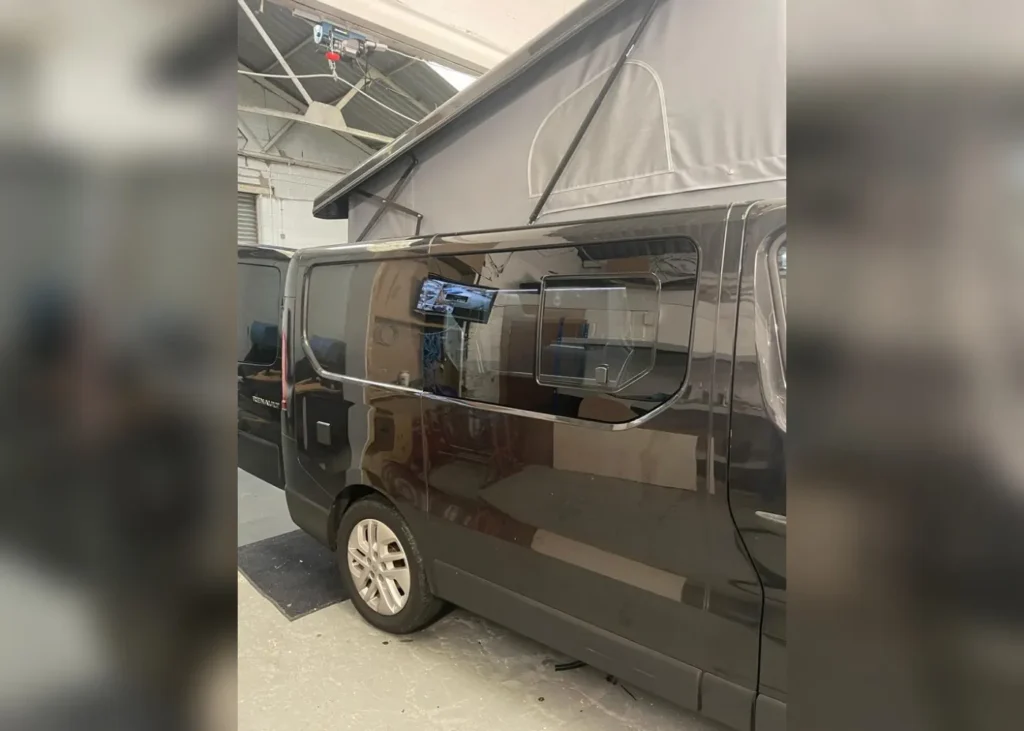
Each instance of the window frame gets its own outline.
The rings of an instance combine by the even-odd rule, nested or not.
[[[768,235],[759,243],[755,251],[753,296],[755,327],[755,346],[762,397],[772,422],[783,432],[787,430],[786,407],[787,386],[786,363],[786,316],[778,268],[778,249],[787,244],[786,227],[781,227]]]
[[[786,325],[786,302],[782,292],[781,278],[778,267],[778,251],[786,245],[787,237],[784,230],[780,237],[771,243],[767,253],[770,279],[772,300],[775,313],[779,347],[780,348],[784,375],[787,358],[786,338],[787,334]]]
[[[268,363],[260,363],[243,360],[237,360],[237,365],[243,365],[264,368],[270,368],[282,360],[281,341],[281,336],[284,301],[284,279],[280,268],[271,264],[267,264],[244,261],[236,261],[236,267],[246,266],[272,270],[276,273],[278,286],[277,293],[277,317],[276,324],[278,328],[278,337],[276,338],[274,359]],[[236,313],[236,327],[240,313]]]
[[[534,379],[538,385],[548,387],[567,387],[577,390],[614,395],[630,387],[652,372],[655,366],[660,325],[660,311],[662,282],[655,272],[616,272],[613,276],[607,273],[599,274],[573,274],[569,275],[549,274],[541,278],[541,282],[536,319],[536,349],[534,367]],[[655,286],[656,306],[655,313],[657,314],[651,348],[651,357],[646,369],[615,388],[604,388],[594,385],[576,383],[572,378],[566,377],[560,378],[556,376],[549,381],[542,380],[541,364],[543,356],[542,347],[544,316],[548,279],[567,280],[597,280],[606,279],[610,281],[629,278],[646,278],[652,280]]]
[[[325,379],[344,383],[349,382],[365,386],[389,389],[409,394],[428,395],[423,389],[391,383],[383,383],[338,373],[325,369],[316,357],[309,339],[309,319],[310,313],[309,300],[312,272],[320,267],[351,266],[378,260],[371,256],[366,256],[334,261],[319,262],[306,266],[302,273],[301,294],[302,300],[300,330],[300,342],[302,351],[309,360],[315,373]],[[425,253],[405,256],[391,256],[386,258],[407,259],[427,258]]]
[[[484,241],[467,241],[469,235],[458,235],[458,241],[446,241],[444,235],[421,239],[341,245],[336,247],[308,250],[307,257],[319,254],[324,258],[318,261],[303,262],[301,256],[296,264],[302,267],[297,293],[301,303],[301,316],[299,320],[300,348],[318,376],[331,381],[384,389],[430,399],[437,402],[543,421],[608,431],[624,431],[639,427],[670,409],[686,391],[691,379],[693,363],[693,344],[697,322],[697,310],[700,303],[700,285],[705,254],[700,245],[689,233],[668,233],[661,229],[657,236],[647,235],[632,228],[628,231],[604,233],[602,221],[582,222],[575,242],[563,240],[552,241],[536,229],[514,229],[480,232],[479,237],[489,239],[501,237],[501,241],[488,246]],[[309,342],[309,296],[311,272],[318,267],[338,265],[345,266],[390,259],[425,259],[429,262],[437,257],[463,253],[474,253],[478,247],[490,254],[513,253],[583,247],[611,243],[638,243],[677,237],[688,242],[696,259],[694,295],[685,373],[677,390],[656,407],[632,420],[620,423],[604,422],[534,411],[498,404],[433,394],[420,388],[378,382],[325,370],[318,361]],[[587,238],[585,230],[592,226],[604,235]],[[411,251],[413,246],[427,244],[427,249],[420,251]],[[530,243],[521,240],[528,234]],[[594,274],[583,274],[590,279]],[[564,278],[575,275],[557,275]]]

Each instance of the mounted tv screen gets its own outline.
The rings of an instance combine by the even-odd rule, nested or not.
[[[459,283],[432,276],[423,281],[419,293],[415,311],[425,315],[450,315],[458,321],[481,323],[487,323],[498,290]]]

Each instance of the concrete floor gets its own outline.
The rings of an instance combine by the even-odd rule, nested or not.
[[[239,573],[238,578],[238,728],[242,731],[315,731],[321,729],[371,729],[375,731],[544,731],[549,730],[592,731],[710,731],[721,728],[666,702],[630,688],[635,698],[589,667],[557,673],[552,665],[569,660],[549,649],[459,609],[421,632],[401,639],[376,630],[363,621],[347,600],[291,623]],[[239,472],[239,545],[295,529],[287,516],[281,491]]]
[[[238,474],[238,499],[237,503],[238,517],[238,546],[241,546],[295,530],[297,530],[288,513],[282,490],[239,469]]]

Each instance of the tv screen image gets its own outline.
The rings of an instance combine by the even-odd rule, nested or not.
[[[417,301],[416,312],[427,315],[450,315],[457,320],[481,323],[487,323],[498,290],[453,282],[435,277],[428,277],[422,282]]]

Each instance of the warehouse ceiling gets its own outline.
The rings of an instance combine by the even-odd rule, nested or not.
[[[341,109],[346,127],[382,136],[382,140],[358,138],[359,143],[377,149],[389,138],[394,138],[453,96],[457,90],[447,77],[459,84],[459,77],[436,65],[392,50],[371,53],[364,66],[341,60],[335,65],[338,78],[302,78],[331,73],[327,59],[313,41],[313,22],[308,11],[301,18],[293,13],[294,8],[266,0],[241,0],[238,4],[238,70],[269,76],[249,76],[263,86],[291,100],[300,114],[309,106],[305,98]],[[288,70],[283,66],[241,3],[246,5],[287,64]],[[289,76],[288,69],[297,77],[305,94]],[[358,86],[360,91],[352,93],[352,86]]]
[[[265,157],[298,124],[313,124],[333,130],[370,155],[399,135],[579,4],[584,0],[345,0],[236,0],[239,72],[286,102],[286,110],[238,104],[240,114],[263,114],[288,120],[259,151]],[[338,60],[333,74],[323,49],[313,41],[313,26],[323,20],[386,45],[388,50],[373,52],[357,61]]]
[[[283,4],[303,12],[312,12],[343,20],[366,33],[378,33],[383,41],[413,55],[443,63],[453,68],[479,74],[486,71],[580,4],[584,0],[280,0]]]

